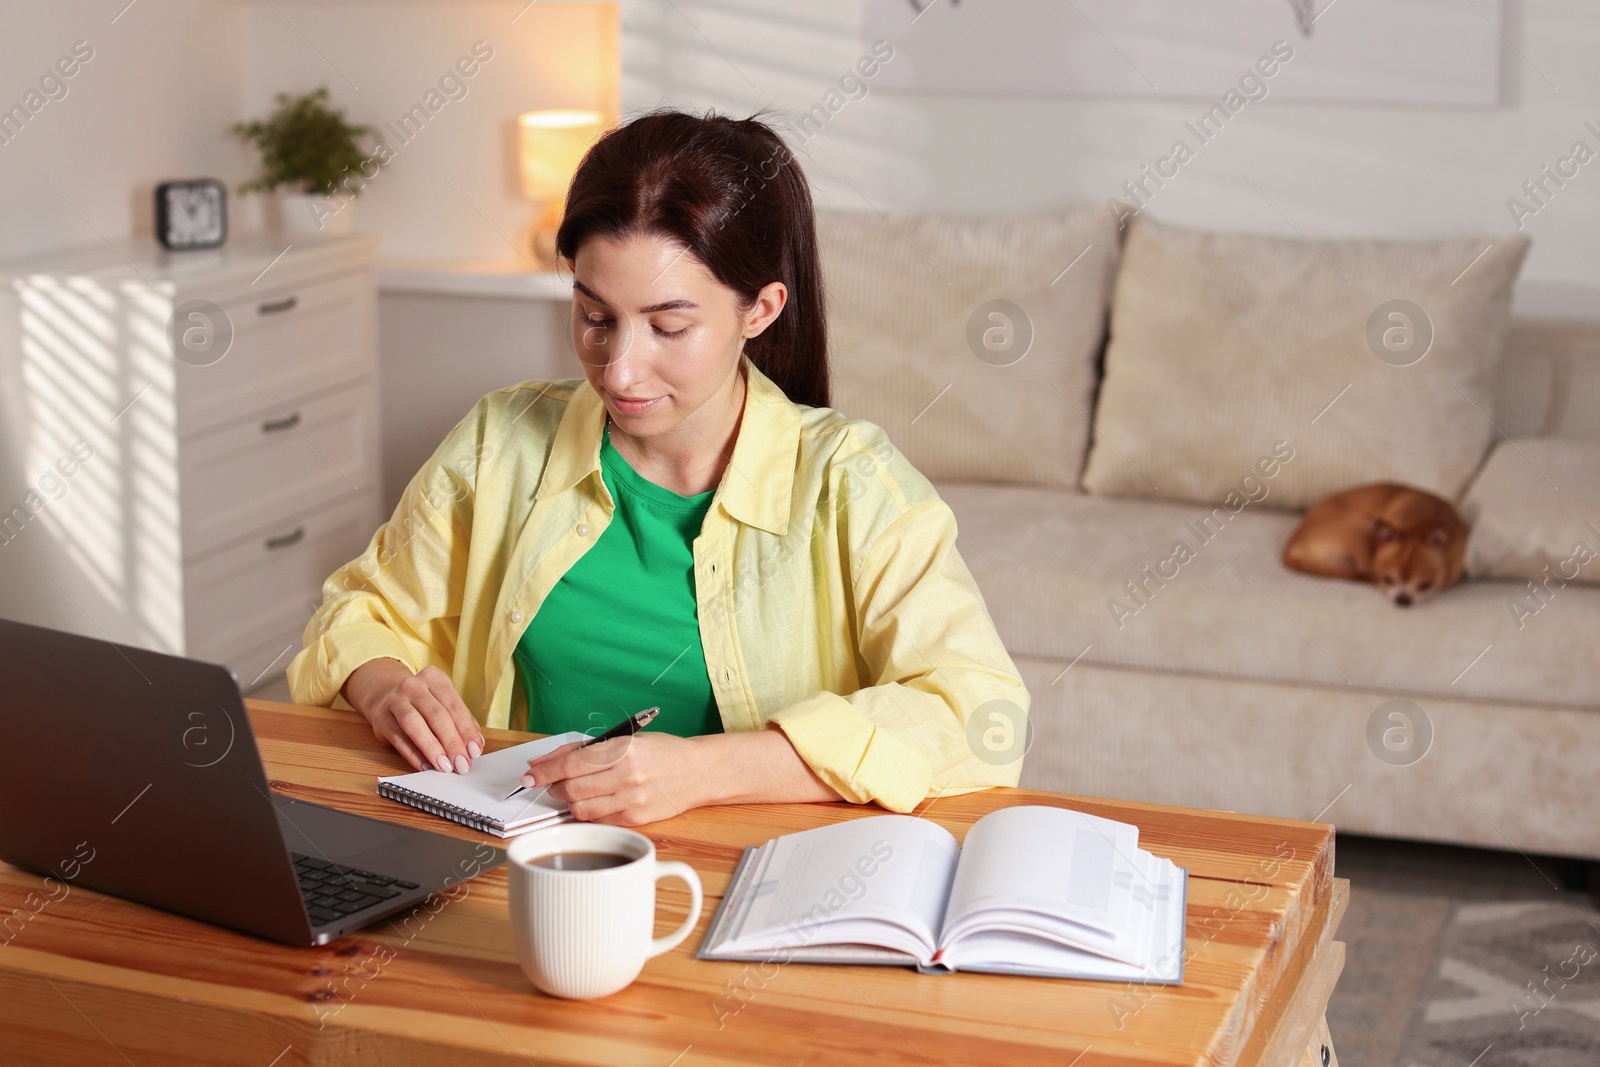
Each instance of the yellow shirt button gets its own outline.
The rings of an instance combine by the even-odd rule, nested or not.
[[[589,536],[590,528],[587,523],[581,523],[577,526],[576,531],[580,536],[585,537]]]
[[[519,611],[512,611],[510,614],[511,623],[521,623],[524,614]]]

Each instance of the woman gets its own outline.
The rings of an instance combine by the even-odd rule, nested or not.
[[[848,800],[906,813],[926,798],[1018,783],[1030,698],[955,547],[953,514],[877,426],[830,410],[822,281],[808,183],[780,139],[764,122],[662,110],[610,131],[589,150],[574,177],[556,247],[573,280],[572,334],[584,378],[520,383],[487,394],[435,450],[362,555],[333,574],[287,675],[296,702],[329,705],[341,697],[414,767],[466,774],[483,749],[481,725],[596,734],[649,705],[663,710],[642,733],[575,751],[575,743],[532,762],[522,781],[568,803],[576,819],[627,825],[652,822],[703,804]]]

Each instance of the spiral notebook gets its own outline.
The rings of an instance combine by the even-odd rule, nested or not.
[[[571,742],[588,740],[588,735],[578,731],[569,731],[480,755],[466,775],[429,770],[378,778],[378,794],[495,836],[510,837],[573,819],[565,801],[549,797],[544,787],[524,791],[507,801],[506,796],[518,788],[528,761]]]

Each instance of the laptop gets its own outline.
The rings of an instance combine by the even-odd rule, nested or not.
[[[410,908],[504,862],[503,849],[347,813],[274,793],[264,770],[235,675],[226,667],[0,618],[0,733],[9,755],[0,776],[0,861],[56,879],[287,944],[315,946]]]

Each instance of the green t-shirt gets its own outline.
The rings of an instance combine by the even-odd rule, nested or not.
[[[692,549],[715,491],[684,497],[650,481],[633,470],[614,447],[606,431],[600,453],[602,476],[616,505],[612,519],[593,546],[557,582],[519,639],[513,657],[527,700],[530,732],[553,733],[575,730],[597,735],[635,712],[658,704],[662,712],[645,728],[687,737],[724,731],[711,687],[698,628]]]

